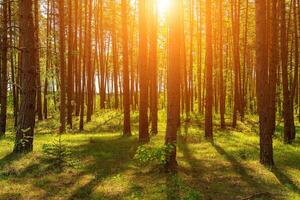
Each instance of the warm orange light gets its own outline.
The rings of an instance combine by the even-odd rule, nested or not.
[[[157,3],[158,13],[160,16],[165,15],[166,15],[167,12],[170,6],[170,4],[171,0],[157,0]]]

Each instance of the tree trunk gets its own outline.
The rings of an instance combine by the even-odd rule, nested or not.
[[[64,16],[65,18],[64,7],[64,0],[60,0],[59,3],[59,25],[60,31],[59,29],[60,45],[59,53],[60,59],[60,124],[61,124],[59,132],[61,133],[65,132],[65,99],[66,94],[65,75],[66,74],[65,69],[65,23]]]
[[[181,32],[179,23],[180,17],[180,10],[181,0],[173,0],[171,4],[170,10],[169,27],[169,54],[167,72],[167,125],[166,132],[165,143],[168,147],[172,148],[170,154],[168,154],[167,161],[165,167],[167,171],[173,171],[177,168],[176,153],[177,134],[178,128],[178,123],[180,120],[180,58],[180,44],[179,40]]]
[[[36,110],[38,118],[38,120],[43,120],[42,106],[41,87],[40,67],[40,49],[39,30],[40,32],[39,23],[39,5],[38,0],[34,0],[34,9],[35,35],[35,40],[36,48],[35,55],[37,71],[37,75],[36,79],[37,83],[36,98],[37,98],[36,103]]]
[[[280,11],[281,15],[281,43],[280,41],[281,47],[281,60],[282,74],[283,94],[283,106],[284,126],[284,142],[289,144],[292,143],[292,127],[291,106],[289,85],[288,74],[288,49],[287,40],[286,19],[286,9],[285,0],[281,0],[281,7]]]
[[[146,0],[139,0],[139,21],[140,19],[139,28],[140,32],[139,39],[139,62],[140,84],[139,91],[140,89],[139,121],[139,140],[142,142],[147,142],[151,139],[149,138],[148,125],[148,76],[147,55],[148,51],[147,44],[147,7]]]
[[[114,99],[115,103],[114,104],[114,108],[117,109],[119,108],[119,100],[118,81],[118,74],[119,70],[118,61],[118,47],[117,43],[116,26],[116,10],[115,1],[113,0],[112,3],[112,13],[113,17],[112,34],[112,41],[113,59],[113,76],[114,94],[115,98]]]
[[[219,32],[220,36],[219,40],[219,57],[220,75],[219,85],[220,95],[220,112],[221,124],[221,128],[224,129],[225,127],[225,116],[224,118],[225,112],[225,105],[226,93],[224,89],[224,85],[223,66],[223,0],[219,0]]]
[[[127,20],[128,16],[127,12],[127,0],[122,0],[122,6],[121,10],[122,14],[122,36],[123,56],[123,102],[124,112],[123,131],[123,135],[125,136],[129,136],[131,135],[130,114],[130,101],[129,80],[129,76],[128,55],[128,35]]]
[[[88,20],[86,25],[87,27],[87,34],[85,43],[87,43],[86,46],[87,49],[86,60],[87,86],[87,122],[90,122],[92,113],[93,105],[92,101],[93,97],[92,85],[94,84],[94,77],[92,67],[92,43],[91,37],[92,29],[92,0],[90,0],[88,3]]]
[[[213,131],[212,112],[213,90],[212,81],[213,60],[212,49],[212,23],[211,10],[212,12],[211,4],[211,0],[207,0],[206,3],[206,72],[205,76],[206,80],[206,87],[205,118],[205,136],[207,140],[212,141],[213,139]]]
[[[14,152],[19,153],[30,152],[33,148],[33,139],[35,123],[35,113],[36,91],[36,60],[31,58],[34,58],[36,49],[34,32],[29,30],[34,30],[33,13],[33,4],[32,0],[26,0],[22,1],[19,1],[20,23],[20,35],[22,39],[22,45],[23,45],[21,66],[20,73],[20,85],[21,89],[20,98],[21,103],[17,126],[16,137],[15,141]]]
[[[150,5],[151,7],[151,13],[150,34],[151,32],[150,41],[149,64],[150,82],[150,102],[151,122],[151,133],[155,135],[158,133],[157,126],[158,117],[157,110],[157,97],[158,99],[157,90],[158,92],[157,83],[157,33],[158,35],[157,26],[157,0],[152,0]]]
[[[73,109],[72,105],[73,95],[73,31],[72,8],[72,0],[68,0],[68,58],[67,56],[68,62],[68,69],[67,76],[68,80],[67,89],[67,123],[72,129],[72,117]]]
[[[3,15],[3,21],[2,23],[3,27],[2,51],[2,65],[0,69],[1,73],[0,75],[1,79],[0,94],[0,137],[4,135],[6,131],[6,127],[7,109],[7,90],[8,84],[7,86],[8,81],[7,70],[7,65],[8,45],[8,41],[7,37],[8,33],[7,31],[8,17],[8,0],[6,0],[3,4],[3,11],[2,9]]]
[[[258,112],[259,116],[260,138],[260,163],[267,165],[273,165],[273,150],[272,141],[273,129],[270,123],[271,118],[269,117],[270,111],[270,107],[266,105],[270,105],[269,91],[270,87],[269,81],[268,68],[265,66],[268,66],[267,54],[268,50],[267,41],[267,29],[266,0],[261,0],[255,2],[256,8],[256,63],[256,80],[257,84],[256,89],[257,94]],[[270,84],[275,84],[274,82]]]
[[[275,132],[276,124],[276,87],[277,77],[276,73],[278,68],[278,64],[279,50],[278,52],[279,47],[278,42],[278,38],[279,34],[278,33],[279,29],[278,16],[278,0],[273,0],[271,4],[272,8],[272,25],[271,31],[272,29],[271,36],[271,55],[269,67],[269,74],[270,80],[269,78],[270,88],[270,103],[271,101],[270,108],[270,126],[272,126],[273,132],[274,133]]]
[[[100,41],[100,85],[100,108],[103,109],[105,108],[106,93],[105,90],[105,63],[104,59],[105,53],[105,49],[103,27],[103,0],[100,0],[99,4],[100,4]]]

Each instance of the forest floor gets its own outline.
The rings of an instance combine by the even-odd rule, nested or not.
[[[278,125],[274,140],[274,156],[276,167],[270,169],[259,164],[258,128],[257,121],[254,117],[250,117],[244,122],[239,122],[238,127],[234,129],[229,127],[225,130],[220,130],[217,125],[215,127],[214,144],[207,142],[203,139],[204,125],[202,116],[193,116],[189,123],[183,122],[179,138],[178,152],[177,156],[179,165],[177,174],[166,174],[161,171],[159,166],[154,163],[144,167],[139,167],[133,158],[139,145],[137,138],[138,124],[138,116],[135,112],[132,117],[134,137],[126,138],[121,136],[122,128],[122,114],[111,111],[104,111],[94,116],[92,122],[85,124],[85,132],[70,131],[62,136],[62,143],[70,154],[68,160],[68,165],[61,171],[47,159],[49,155],[45,153],[45,145],[51,144],[57,139],[58,119],[50,119],[37,123],[36,133],[34,141],[34,152],[21,156],[11,154],[13,147],[14,137],[12,129],[0,142],[0,199],[107,199],[116,200],[120,199],[141,200],[177,199],[192,200],[204,199],[210,200],[283,199],[295,200],[300,199],[300,135],[293,145],[284,145],[281,139],[282,126]],[[161,111],[159,115],[159,134],[151,138],[150,146],[162,146],[164,142],[165,124],[165,112]],[[297,127],[298,136],[300,133],[300,125],[298,122]],[[78,121],[74,120],[74,127],[78,128]],[[217,117],[214,123],[218,124]]]

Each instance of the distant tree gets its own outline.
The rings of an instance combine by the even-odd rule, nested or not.
[[[65,80],[66,76],[65,65],[65,18],[64,0],[60,0],[58,5],[59,7],[59,38],[60,44],[59,48],[60,66],[60,112],[60,127],[59,132],[61,133],[65,132],[65,112],[66,105],[65,107],[66,93],[66,85]]]
[[[122,22],[122,45],[123,49],[122,53],[123,59],[123,100],[124,113],[123,130],[123,135],[128,136],[132,135],[131,134],[130,115],[130,100],[129,81],[129,77],[128,56],[128,29],[127,24],[128,24],[127,20],[128,16],[127,5],[127,0],[122,0],[121,4]]]
[[[237,122],[237,117],[238,111],[241,115],[243,119],[244,113],[242,103],[241,88],[240,57],[240,1],[238,0],[232,0],[231,5],[232,22],[233,50],[233,62],[234,68],[233,66],[234,76],[234,101],[233,116],[233,120],[232,124],[234,128],[235,127]]]
[[[11,89],[12,87],[13,106],[14,126],[15,128],[17,124],[18,111],[19,107],[18,94],[18,90],[17,85],[18,79],[16,79],[16,75],[18,75],[17,65],[16,62],[18,60],[16,57],[16,53],[15,53],[12,51],[10,51],[10,58],[11,78],[11,82],[13,83]],[[9,46],[14,47],[12,46],[17,46],[16,43],[17,41],[15,35],[17,32],[16,28],[12,28],[16,20],[13,16],[14,13],[12,12],[13,8],[13,3],[12,1],[8,1],[8,26],[11,27],[9,33]]]
[[[81,84],[80,103],[80,115],[79,130],[81,130],[82,131],[84,127],[84,121],[85,103],[85,97],[86,79],[86,70],[87,64],[86,60],[88,48],[87,47],[87,40],[88,34],[87,30],[88,16],[88,0],[85,0],[84,3],[85,7],[84,18],[84,25],[85,23],[84,30],[84,39],[83,50],[82,47],[82,37],[79,42],[81,46],[79,51],[83,51],[82,60],[81,79]]]
[[[158,90],[157,77],[158,73],[157,66],[157,44],[158,30],[157,26],[158,26],[157,0],[151,0],[150,9],[151,13],[150,14],[150,28],[149,32],[151,33],[150,35],[149,48],[150,48],[149,53],[149,64],[150,86],[150,102],[151,124],[151,133],[155,135],[158,132],[157,127],[158,116],[157,112],[158,108],[157,109],[158,95]]]
[[[85,26],[87,26],[86,31],[86,42],[85,40],[86,46],[86,53],[85,57],[86,61],[85,60],[86,65],[87,85],[86,84],[87,92],[87,122],[90,122],[93,109],[93,92],[94,76],[92,62],[92,14],[92,0],[89,0],[86,5],[88,6],[87,9],[88,15],[87,20]]]
[[[51,41],[50,37],[51,31],[51,19],[52,21],[51,12],[51,0],[47,0],[47,7],[46,16],[47,20],[46,25],[47,26],[46,29],[46,65],[45,74],[44,87],[43,110],[44,118],[47,119],[48,117],[48,93],[49,79],[48,79],[51,61],[50,62],[51,56]]]
[[[294,118],[294,104],[295,96],[297,93],[297,89],[299,86],[299,81],[298,77],[299,71],[299,38],[299,28],[298,26],[299,22],[297,17],[300,15],[300,13],[297,14],[297,7],[300,8],[299,1],[297,5],[297,0],[294,0],[293,6],[293,10],[294,20],[293,18],[294,24],[294,49],[295,53],[294,60],[294,70],[293,83],[291,87],[291,102],[292,104],[290,108],[291,112],[292,124],[291,130],[292,128],[292,139],[295,140],[296,136],[296,132]],[[300,21],[300,16],[299,19]]]
[[[72,104],[73,96],[73,90],[74,86],[73,81],[73,56],[73,40],[74,42],[73,33],[73,20],[72,11],[73,9],[72,4],[72,0],[68,0],[68,59],[67,57],[68,61],[67,67],[68,65],[67,76],[67,82],[68,80],[67,89],[67,123],[72,129],[72,116],[73,108]]]
[[[202,67],[202,24],[201,7],[201,1],[199,1],[198,4],[198,12],[197,12],[199,16],[198,19],[198,35],[197,39],[198,51],[197,57],[198,61],[197,75],[198,83],[197,82],[198,90],[198,112],[199,114],[203,112],[202,95],[202,74],[203,76]]]
[[[206,89],[205,110],[205,136],[207,140],[213,140],[213,124],[212,119],[213,89],[212,82],[213,82],[212,78],[213,62],[212,41],[212,18],[211,13],[212,11],[211,0],[207,0],[206,3],[206,72],[205,76],[206,80]]]
[[[219,73],[220,78],[219,82],[220,104],[220,124],[221,128],[225,128],[225,116],[224,118],[225,112],[225,106],[226,92],[224,86],[224,77],[223,73],[224,69],[223,56],[223,44],[224,46],[223,39],[223,6],[224,8],[223,0],[219,0],[219,65],[220,75]]]
[[[286,4],[285,0],[281,0],[280,3],[280,14],[281,22],[280,20],[281,28],[280,34],[281,62],[282,74],[283,96],[283,106],[284,128],[284,142],[289,144],[292,143],[293,139],[293,133],[295,130],[293,118],[293,104],[292,102],[293,100],[291,95],[292,93],[289,87],[288,61],[288,49],[286,21]]]
[[[36,49],[35,53],[36,65],[36,73],[37,77],[36,78],[37,83],[36,98],[37,96],[36,105],[36,110],[38,118],[38,120],[43,120],[42,104],[41,89],[41,82],[40,63],[40,32],[39,19],[40,11],[39,7],[40,7],[38,0],[34,0],[34,16],[35,34],[35,39]]]
[[[118,86],[119,88],[118,81],[119,65],[118,58],[119,55],[118,52],[117,36],[116,31],[116,20],[117,22],[116,16],[117,18],[116,9],[116,4],[114,0],[111,1],[112,7],[112,42],[113,60],[113,79],[114,93],[115,97],[114,99],[115,103],[114,108],[117,109],[119,108],[119,93]]]
[[[270,13],[271,21],[271,32],[270,41],[271,39],[270,46],[271,52],[270,54],[269,71],[270,95],[269,96],[271,101],[270,106],[270,110],[271,112],[269,113],[270,121],[273,131],[274,132],[275,132],[276,124],[276,90],[277,76],[277,72],[279,68],[279,37],[279,13],[278,15],[279,7],[279,1],[277,0],[272,0],[274,1],[269,1],[269,6],[271,10],[271,15]]]

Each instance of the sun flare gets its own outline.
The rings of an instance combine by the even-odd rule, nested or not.
[[[159,15],[165,15],[170,6],[170,4],[171,0],[157,0],[157,6]]]

